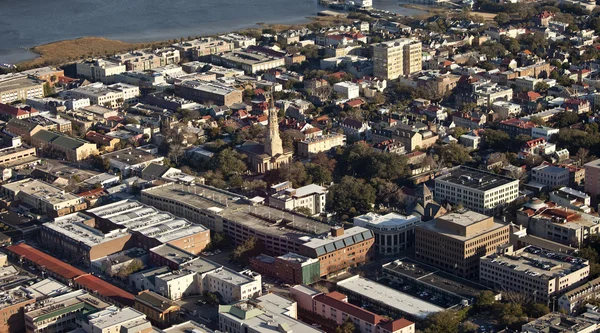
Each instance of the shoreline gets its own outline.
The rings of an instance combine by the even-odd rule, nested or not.
[[[174,40],[179,40],[178,38],[163,40],[158,40],[143,42],[125,42],[120,40],[103,37],[85,36],[73,39],[60,40],[39,45],[25,49],[37,56],[35,58],[22,61],[14,64],[19,71],[46,66],[61,66],[75,61],[93,57],[100,57],[118,53],[126,52],[132,49],[165,47],[172,44]],[[271,29],[278,31],[303,28],[313,24],[348,24],[350,20],[345,15],[336,17],[308,16],[304,18],[308,21],[304,23],[290,24],[272,23],[258,22],[250,27],[221,33],[248,33],[254,31],[262,31],[262,29]],[[218,34],[206,34],[208,35],[195,36],[192,38],[201,38],[215,36]]]

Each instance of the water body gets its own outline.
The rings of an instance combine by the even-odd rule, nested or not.
[[[87,36],[95,36],[131,42],[141,42],[162,40],[227,32],[255,26],[257,22],[292,24],[307,22],[306,16],[315,16],[318,11],[325,9],[317,4],[317,0],[126,0],[0,0],[0,63],[15,63],[37,57],[24,48],[67,39],[72,39]],[[374,7],[405,15],[416,15],[419,11],[400,7],[397,0],[374,0]]]

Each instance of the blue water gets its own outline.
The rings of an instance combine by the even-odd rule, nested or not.
[[[317,0],[0,0],[0,63],[15,63],[36,57],[24,48],[56,41],[87,36],[96,36],[132,42],[154,41],[226,32],[254,26],[259,22],[291,24],[306,22],[306,16],[315,16],[317,12],[325,9],[317,4]],[[374,0],[374,7],[406,15],[412,15],[419,11],[399,7],[397,0]]]

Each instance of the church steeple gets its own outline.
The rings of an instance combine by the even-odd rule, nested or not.
[[[271,156],[279,155],[283,153],[282,143],[281,139],[279,135],[278,114],[277,110],[274,104],[274,89],[271,89],[271,94],[270,107],[268,111],[268,126],[264,145],[264,149],[265,153]]]

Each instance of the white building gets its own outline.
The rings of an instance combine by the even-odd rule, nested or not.
[[[339,94],[344,99],[351,99],[358,98],[360,95],[360,86],[357,84],[350,82],[340,82],[333,85],[333,90]]]
[[[455,204],[461,204],[466,208],[480,213],[487,214],[493,213],[506,204],[510,203],[518,197],[519,185],[519,181],[514,179],[463,166],[459,166],[436,178],[434,195],[435,199],[438,203],[449,202]]]
[[[291,210],[295,210],[298,208],[305,208],[309,210],[311,215],[317,215],[325,212],[327,189],[321,186],[312,184],[295,189],[287,189],[274,195],[269,198],[269,204],[280,209]]]
[[[583,192],[567,187],[563,187],[559,189],[550,193],[549,197],[550,201],[554,202],[560,206],[572,209],[581,211],[587,213],[591,213],[591,197],[587,194]]]
[[[532,128],[532,133],[531,135],[533,139],[542,138],[543,138],[547,141],[549,141],[552,135],[557,134],[559,133],[559,129],[543,126],[539,126]]]
[[[139,86],[136,86],[124,83],[117,83],[108,86],[109,89],[122,93],[123,103],[131,104],[135,104],[139,102],[138,98],[140,95],[140,91]]]
[[[374,245],[380,254],[387,255],[400,253],[413,245],[414,241],[414,227],[421,222],[421,217],[410,215],[404,215],[393,212],[385,215],[381,215],[371,212],[360,216],[354,217],[354,226],[360,226],[372,230],[375,235],[375,241]]]
[[[459,143],[464,146],[471,149],[478,149],[481,143],[481,137],[477,135],[469,134],[465,134],[459,137]]]
[[[98,81],[107,84],[111,84],[115,82],[114,75],[122,73],[126,71],[126,66],[120,62],[116,61],[112,61],[103,59],[97,59],[97,60],[79,63],[76,64],[76,71],[78,76],[94,81]]]
[[[65,94],[68,98],[77,99],[87,98],[93,104],[101,105],[112,108],[117,108],[123,105],[124,102],[129,102],[133,103],[137,101],[137,96],[139,96],[139,87],[137,87],[125,84],[118,84],[107,86],[99,82],[66,91]]]

